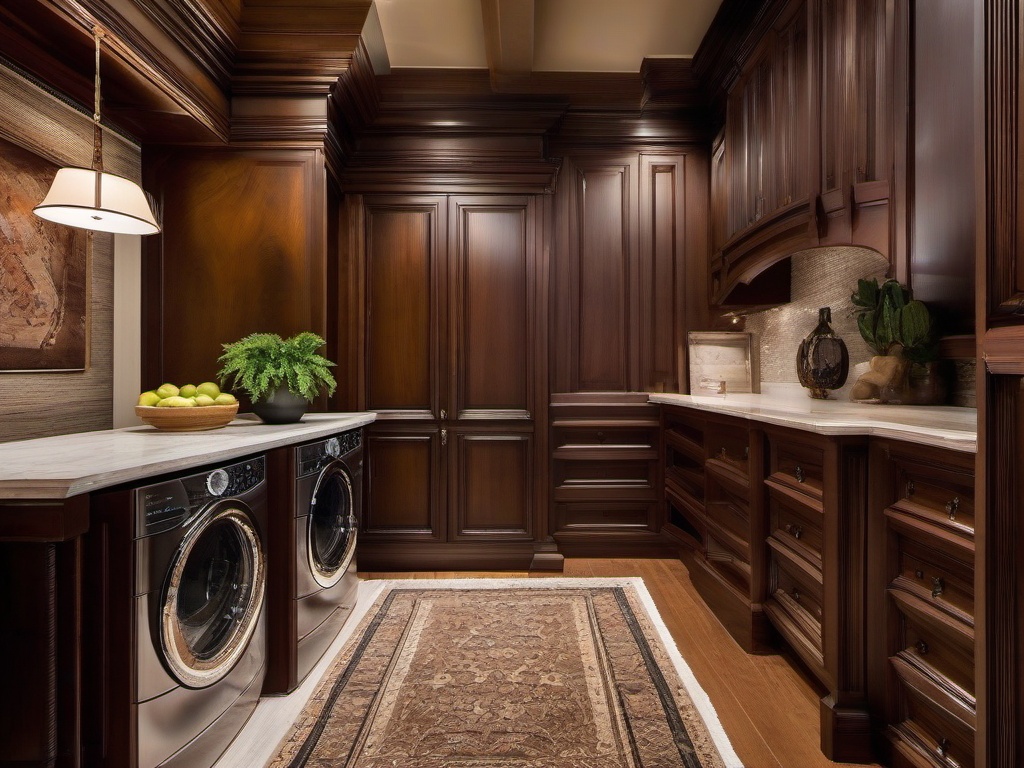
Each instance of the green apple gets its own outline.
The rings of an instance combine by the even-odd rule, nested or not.
[[[162,399],[165,399],[179,395],[179,388],[171,383],[164,383],[155,390],[157,395]]]
[[[197,406],[203,407],[210,406],[215,404],[215,399],[207,395],[201,394],[194,398]]]
[[[222,393],[215,398],[215,403],[219,405],[229,405],[237,403],[235,396],[229,393]]]
[[[140,394],[136,405],[145,406],[154,406],[161,400],[160,396],[153,391],[148,391]]]
[[[191,384],[187,384],[181,387],[178,394],[182,397],[189,398],[195,397],[197,393],[197,387]]]
[[[205,395],[211,398],[215,398],[222,393],[217,383],[211,382],[202,382],[196,389],[196,395]]]

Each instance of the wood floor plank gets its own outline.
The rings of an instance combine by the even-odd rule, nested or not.
[[[713,703],[738,755],[748,768],[820,768],[848,765],[829,761],[821,754],[819,744],[819,701],[821,693],[786,654],[749,655],[740,648],[701,599],[692,584],[686,567],[680,560],[568,558],[563,572],[438,572],[360,574],[367,578],[419,578],[606,577],[641,577],[685,660]]]

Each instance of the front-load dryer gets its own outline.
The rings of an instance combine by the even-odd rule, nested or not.
[[[294,513],[291,535],[272,542],[271,567],[275,574],[288,567],[292,589],[271,607],[271,666],[264,693],[287,693],[301,683],[336,638],[355,605],[358,588],[355,554],[361,510],[362,460],[361,429],[354,429],[327,439],[291,448],[283,472],[289,472]],[[287,548],[281,545],[286,539],[291,546]]]
[[[203,768],[212,765],[239,732],[258,702],[265,671],[265,625],[267,504],[264,457],[260,456],[205,471],[97,497],[86,545],[85,623],[90,652],[84,671],[89,700],[97,705],[83,712],[86,764],[138,768]]]

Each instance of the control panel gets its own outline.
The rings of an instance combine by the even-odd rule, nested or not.
[[[346,455],[359,448],[361,444],[362,429],[355,429],[316,443],[301,446],[297,448],[298,477],[303,477],[318,472],[325,466],[335,459]]]
[[[218,499],[242,496],[257,487],[264,481],[266,474],[265,458],[261,456],[224,467],[136,490],[138,535],[147,536],[169,530],[187,521],[205,505]]]

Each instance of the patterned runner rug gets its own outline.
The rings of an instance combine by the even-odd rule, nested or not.
[[[306,706],[270,766],[318,768],[620,768],[661,767],[714,768],[740,765],[709,704],[667,636],[641,582],[606,585],[591,579],[491,580],[430,582],[392,581],[372,606]]]

